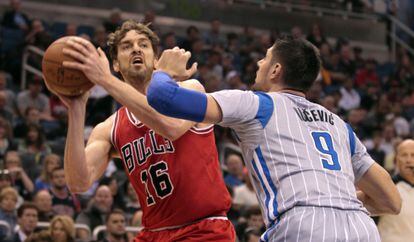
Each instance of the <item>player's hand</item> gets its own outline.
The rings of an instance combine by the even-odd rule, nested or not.
[[[64,61],[62,66],[69,68],[78,70],[83,72],[88,79],[92,82],[96,84],[103,85],[105,81],[109,80],[112,74],[110,70],[109,62],[104,52],[100,48],[96,49],[91,42],[82,38],[78,37],[74,37],[69,39],[66,43],[71,47],[69,48],[64,48],[63,53],[75,59],[77,61]]]
[[[48,90],[58,97],[62,102],[68,109],[72,109],[76,107],[80,107],[82,108],[86,107],[86,104],[89,97],[90,92],[89,91],[84,93],[80,95],[74,96],[68,96],[60,94],[54,91],[53,90],[53,89],[49,87],[48,82],[44,82]]]
[[[159,59],[155,64],[156,70],[163,71],[169,74],[173,78],[180,81],[188,79],[193,75],[194,75],[197,70],[197,63],[193,64],[190,69],[186,68],[188,61],[191,57],[191,53],[182,49],[177,48],[179,47],[174,47],[173,49],[169,49],[164,51]]]

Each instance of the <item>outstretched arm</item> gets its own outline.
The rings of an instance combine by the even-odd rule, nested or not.
[[[58,95],[68,108],[68,131],[66,139],[66,144],[65,148],[64,161],[65,174],[68,186],[71,191],[75,193],[79,193],[87,191],[95,181],[101,177],[107,166],[110,156],[112,145],[110,141],[110,133],[113,121],[113,117],[109,118],[95,127],[92,132],[87,144],[85,148],[84,139],[84,128],[87,94],[86,92],[83,96],[74,98],[63,97]]]
[[[125,106],[141,121],[161,135],[171,140],[175,140],[180,137],[190,128],[196,124],[194,122],[167,117],[157,112],[149,105],[145,96],[130,85],[120,80],[111,74],[108,60],[102,50],[94,48],[90,42],[80,38],[73,38],[67,43],[75,50],[65,49],[64,53],[73,57],[80,62],[63,62],[66,67],[77,69],[84,72],[88,79],[95,83],[100,85],[108,91],[108,93],[120,103]],[[185,88],[193,89],[204,93],[204,87],[198,81],[190,80],[180,84]]]

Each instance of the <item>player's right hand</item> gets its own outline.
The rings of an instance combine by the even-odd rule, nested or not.
[[[196,73],[197,69],[197,63],[193,64],[190,69],[186,68],[188,61],[191,57],[191,53],[177,47],[172,48],[174,49],[169,49],[164,51],[159,59],[155,64],[156,70],[165,72],[169,74],[173,78],[178,81],[186,80]]]
[[[68,109],[71,109],[77,107],[77,106],[82,107],[86,107],[86,104],[89,97],[90,92],[89,91],[77,96],[69,96],[63,95],[53,91],[53,89],[48,86],[48,82],[44,82],[47,87],[47,89],[57,96]]]

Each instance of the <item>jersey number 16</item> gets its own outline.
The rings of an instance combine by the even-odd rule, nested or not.
[[[164,161],[160,161],[155,164],[151,165],[147,170],[141,170],[141,182],[145,184],[145,188],[147,196],[147,206],[154,205],[156,203],[154,198],[151,194],[148,187],[148,181],[151,180],[151,183],[158,198],[163,199],[168,196],[171,195],[174,188],[171,181],[170,177],[168,173],[168,164]]]

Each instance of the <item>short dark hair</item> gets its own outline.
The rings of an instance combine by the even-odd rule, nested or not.
[[[146,35],[149,39],[152,45],[153,50],[156,56],[158,51],[159,37],[149,28],[149,24],[145,25],[141,23],[139,23],[133,20],[126,20],[120,27],[119,26],[115,32],[109,34],[107,43],[109,47],[110,56],[113,60],[117,60],[118,46],[121,41],[129,31],[134,30],[138,32],[139,33]]]
[[[307,92],[312,85],[319,73],[321,64],[320,54],[317,48],[307,40],[299,39],[294,39],[290,36],[285,36],[275,41],[272,51],[272,63],[277,61],[281,63],[283,67],[282,73],[282,77],[285,87],[304,92]]]
[[[260,215],[260,216],[262,215],[261,212],[260,208],[257,206],[252,206],[248,208],[245,213],[245,216],[247,219],[253,216],[254,215]]]
[[[17,210],[17,214],[18,218],[21,218],[22,217],[25,210],[28,209],[33,209],[37,211],[38,213],[38,209],[37,207],[34,203],[30,202],[26,202],[22,204]]]
[[[109,220],[111,216],[112,215],[116,214],[121,215],[125,218],[126,217],[124,211],[120,209],[114,208],[116,209],[113,209],[106,217],[105,222],[106,224]]]
[[[57,166],[59,167],[55,167],[52,171],[51,174],[52,178],[55,172],[60,170],[64,170],[64,167],[62,166]]]

